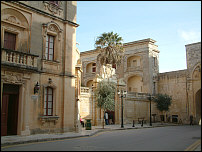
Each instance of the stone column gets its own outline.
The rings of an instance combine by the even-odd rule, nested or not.
[[[1,81],[1,108],[2,108],[2,102],[3,90],[3,81]],[[2,110],[2,109],[1,109],[1,110]]]
[[[30,135],[29,123],[29,119],[30,113],[29,115],[30,109],[29,111],[30,107],[29,101],[30,103],[29,96],[29,89],[30,89],[28,84],[29,84],[27,80],[22,86],[22,107],[23,105],[22,110],[23,110],[22,117],[23,118],[22,123],[23,123],[22,126],[23,124],[22,128],[21,135]]]

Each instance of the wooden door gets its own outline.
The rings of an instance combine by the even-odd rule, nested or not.
[[[1,136],[6,136],[7,134],[7,121],[8,113],[8,109],[9,95],[7,95],[3,94],[2,99],[2,103],[1,118]]]
[[[17,127],[18,111],[18,95],[14,94],[10,94],[9,97],[8,109],[7,124],[7,135],[17,135]]]

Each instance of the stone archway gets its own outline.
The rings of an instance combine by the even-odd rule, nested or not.
[[[93,82],[93,80],[89,80],[86,84],[87,87],[92,88]]]
[[[128,92],[143,92],[143,86],[142,77],[138,75],[134,75],[130,77],[129,76],[127,83],[127,88]]]
[[[201,119],[201,89],[200,89],[196,92],[195,96],[195,100],[196,110],[195,108],[196,112],[196,123],[199,124],[199,122]]]

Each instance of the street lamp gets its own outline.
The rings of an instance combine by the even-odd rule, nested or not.
[[[154,96],[150,94],[148,94],[148,98],[150,102],[150,126],[152,126],[151,113],[151,101],[153,100]]]
[[[127,92],[122,90],[120,91],[119,89],[118,94],[120,98],[121,96],[121,108],[122,106],[121,113],[122,113],[121,117],[122,119],[121,124],[121,128],[124,128],[123,121],[123,98],[125,98],[127,93]]]

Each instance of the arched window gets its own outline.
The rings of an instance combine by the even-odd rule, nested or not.
[[[42,29],[43,37],[43,41],[44,45],[43,50],[43,59],[51,61],[61,61],[61,35],[62,31],[57,23],[56,23],[52,21],[46,24],[42,24],[43,30]]]
[[[53,88],[49,87],[47,87],[45,88],[44,99],[44,116],[52,116],[53,114]]]

